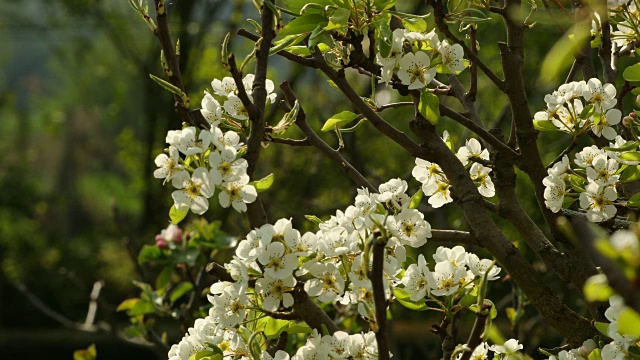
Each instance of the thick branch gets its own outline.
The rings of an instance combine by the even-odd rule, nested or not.
[[[375,333],[378,349],[378,358],[381,360],[389,360],[389,348],[387,332],[387,310],[388,304],[385,293],[384,284],[385,279],[383,271],[386,243],[386,239],[377,238],[373,248],[373,255],[371,275],[372,287],[373,292],[376,318],[377,330]]]
[[[465,168],[437,134],[434,126],[418,115],[417,119],[411,122],[412,128],[422,141],[422,145],[439,164],[451,183],[460,201],[464,215],[470,227],[472,233],[485,248],[491,252],[526,294],[534,307],[544,316],[546,320],[564,336],[566,336],[571,344],[579,345],[585,340],[592,337],[595,333],[588,320],[577,314],[560,301],[513,244],[505,237],[482,206],[481,196]]]

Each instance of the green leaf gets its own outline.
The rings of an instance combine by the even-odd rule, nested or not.
[[[140,251],[138,257],[138,263],[143,264],[149,262],[156,262],[161,263],[166,262],[166,255],[158,246],[154,245],[144,245]]]
[[[640,81],[640,63],[636,63],[636,64],[630,66],[625,69],[623,73],[623,78],[627,81],[633,82]]]
[[[611,259],[615,259],[619,257],[620,253],[616,250],[608,239],[599,239],[594,242],[594,246],[596,250],[597,250],[603,255]]]
[[[583,109],[579,116],[582,119],[588,119],[595,111],[595,106],[592,104],[590,104],[583,108]]]
[[[425,20],[421,18],[403,18],[402,23],[406,30],[412,32],[416,32],[421,33],[426,32],[427,28],[427,24]]]
[[[511,324],[512,325],[514,325],[516,323],[517,319],[517,310],[512,307],[507,307],[506,309],[506,313],[507,317]]]
[[[135,316],[148,314],[153,313],[156,311],[154,306],[152,302],[143,300],[139,300],[129,311],[128,314],[133,317]]]
[[[418,311],[422,311],[427,310],[428,306],[427,307],[426,302],[423,298],[416,301],[410,299],[411,294],[405,290],[400,288],[396,288],[393,292],[394,296],[399,303],[405,307],[411,310]]]
[[[214,350],[205,349],[198,352],[190,357],[189,356],[189,360],[222,360],[224,356],[222,352],[218,347],[214,345]],[[216,348],[219,351],[215,351]]]
[[[491,319],[494,319],[497,315],[497,310],[495,306],[491,300],[485,298],[484,303],[484,304],[488,305],[492,305],[489,311],[489,315]],[[470,310],[476,313],[479,311],[478,305],[477,303],[470,306],[469,307]]]
[[[575,191],[580,192],[585,192],[585,186],[586,180],[579,176],[572,173],[569,177],[569,181],[571,186]]]
[[[596,348],[589,354],[588,359],[589,360],[602,360],[601,351],[601,349],[597,348]]]
[[[619,155],[619,158],[623,160],[636,161],[640,161],[640,152],[634,151],[627,151],[629,152],[625,152]]]
[[[323,222],[321,219],[314,215],[305,215],[305,218],[310,221],[316,224],[319,224]]]
[[[259,180],[251,182],[249,184],[254,186],[255,187],[257,192],[262,192],[270,188],[272,185],[274,181],[274,174],[272,173]]]
[[[460,302],[459,300],[459,305],[464,308],[468,308],[469,307],[477,302],[477,294],[476,294],[470,292],[461,298]]]
[[[173,272],[173,266],[166,266],[157,277],[155,283],[155,288],[157,291],[164,290],[169,283]]]
[[[396,4],[398,0],[374,0],[373,4],[375,8],[379,11],[386,10],[392,7]],[[412,31],[414,30],[409,30]]]
[[[558,131],[558,129],[551,121],[547,120],[533,120],[533,124],[535,128],[536,129],[540,131]]]
[[[120,303],[121,304],[117,307],[116,312],[118,312],[132,309],[135,305],[136,303],[140,301],[140,298],[130,298],[132,299],[127,299]]]
[[[330,16],[328,24],[323,29],[329,31],[333,30],[337,30],[342,29],[348,26],[349,19],[350,15],[350,10],[343,8],[339,8],[334,11],[334,13]]]
[[[390,55],[392,47],[393,35],[390,25],[391,15],[385,12],[384,11],[383,15],[377,23],[378,25],[375,30],[376,44],[378,45],[378,49],[381,56],[386,58]]]
[[[640,192],[634,195],[628,200],[626,205],[630,207],[640,207]]]
[[[291,35],[296,35],[306,33],[310,33],[319,26],[317,24],[327,23],[327,19],[323,16],[318,14],[306,14],[292,20],[280,31],[278,35],[283,37]]]
[[[326,121],[324,125],[320,131],[326,132],[334,129],[336,126],[341,127],[349,123],[357,118],[357,114],[349,111],[344,111],[334,115]]]
[[[634,95],[640,95],[640,87],[637,87],[635,88],[630,92]]]
[[[73,355],[73,359],[76,360],[95,360],[97,357],[97,353],[96,349],[95,344],[91,344],[87,349],[78,350],[74,351]]]
[[[625,307],[618,316],[618,320],[619,332],[624,335],[630,336],[636,339],[640,337],[640,314],[628,307]]]
[[[330,0],[315,0],[311,1],[305,0],[284,0],[284,6],[293,12],[299,13],[304,7],[310,4],[316,4],[315,8],[319,8],[321,9],[329,5],[333,5],[333,2]]]
[[[411,199],[409,207],[410,209],[414,209],[418,208],[423,196],[423,193],[422,188],[419,188],[417,192],[411,197]]]
[[[176,225],[180,222],[185,218],[189,211],[190,207],[186,205],[178,207],[174,204],[171,208],[169,212],[169,217],[171,221],[172,224]]]
[[[193,285],[191,283],[187,282],[182,282],[172,289],[170,297],[170,303],[173,304],[177,300],[193,289]]]
[[[439,105],[439,101],[438,97],[427,89],[423,88],[421,92],[419,107],[419,111],[431,124],[436,125],[439,121],[440,116]]]
[[[620,181],[625,182],[634,181],[640,179],[640,166],[630,166],[624,170],[620,177]]]
[[[583,289],[584,296],[586,300],[590,302],[599,301],[607,301],[615,292],[609,287],[606,276],[602,274],[591,276],[586,282]]]
[[[275,46],[270,49],[269,52],[270,55],[274,54],[282,50],[289,50],[297,44],[301,42],[306,36],[306,34],[301,34],[297,35],[291,35],[287,36],[283,39],[275,43]],[[303,49],[307,47],[302,46]]]
[[[285,320],[275,319],[269,316],[267,316],[256,321],[256,331],[263,331],[266,337],[270,339],[273,339],[278,337],[282,331],[284,331],[288,328],[291,321]]]
[[[185,250],[181,250],[179,249],[172,251],[171,255],[171,259],[173,264],[184,264],[191,267],[195,265],[197,258],[200,254],[200,250],[195,247],[190,247]]]
[[[548,84],[552,84],[557,82],[559,78],[572,63],[575,56],[583,45],[590,37],[590,24],[582,23],[577,23],[568,30],[555,44],[547,54],[542,64],[541,68],[542,80]]]
[[[640,142],[636,141],[628,141],[618,147],[604,147],[601,149],[608,151],[623,152],[632,150],[636,150],[640,144]]]
[[[603,335],[608,337],[609,335],[608,336],[609,323],[597,322],[597,320],[594,324],[595,328]]]

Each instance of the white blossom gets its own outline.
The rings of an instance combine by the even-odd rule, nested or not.
[[[279,279],[272,278],[267,275],[263,278],[257,278],[255,287],[257,292],[263,295],[264,299],[263,304],[264,309],[272,312],[277,311],[281,303],[284,308],[288,308],[292,306],[294,302],[294,298],[289,292],[296,284],[296,279],[292,276]]]
[[[179,208],[187,206],[196,214],[200,215],[207,211],[209,204],[208,198],[214,195],[214,189],[212,185],[208,171],[203,167],[198,167],[190,177],[186,173],[186,176],[180,176],[181,183],[177,184],[178,189],[172,193],[172,197],[174,200],[175,206]]]
[[[400,68],[397,74],[404,85],[408,85],[409,90],[420,89],[426,86],[434,79],[436,72],[436,68],[429,68],[430,62],[429,56],[424,51],[419,51],[416,53],[411,53],[405,54],[399,62]]]

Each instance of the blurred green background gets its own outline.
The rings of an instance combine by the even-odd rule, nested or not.
[[[136,268],[137,251],[167,225],[172,191],[152,176],[154,157],[163,150],[166,131],[181,127],[171,96],[149,78],[148,74],[162,75],[157,39],[125,0],[3,0],[0,4],[0,200],[0,354],[5,358],[70,359],[74,350],[96,343],[99,359],[132,359],[157,358],[153,351],[118,340],[114,333],[127,325],[126,315],[114,312],[119,302],[138,293],[130,281],[154,277],[148,269]],[[312,230],[312,224],[303,218],[307,213],[325,217],[352,202],[356,188],[336,166],[314,149],[272,144],[264,151],[257,178],[274,172],[275,186],[261,194],[271,221],[290,216],[298,228]],[[175,0],[168,5],[173,39],[181,39],[181,70],[193,105],[197,107],[212,78],[226,76],[219,63],[220,44],[224,34],[242,27],[253,29],[246,19],[258,15],[250,0]],[[410,180],[413,161],[402,149],[382,137],[369,125],[345,137],[344,155],[375,185],[397,176],[409,181],[411,194],[418,189],[418,182]],[[310,125],[318,130],[331,114],[352,109],[321,76],[272,56],[269,76],[276,84],[289,79],[308,115]],[[414,314],[399,307],[394,309],[393,333],[398,359],[435,358],[439,352],[437,337],[426,331],[438,319],[431,314]],[[546,17],[542,10],[533,16],[538,23],[527,36],[527,85],[534,110],[543,109],[542,95],[551,91],[536,82],[540,62],[560,34],[553,26],[543,24]],[[510,116],[506,99],[481,77],[478,106],[487,127],[500,127],[508,134]],[[505,37],[501,21],[496,19],[480,26],[481,59],[498,72],[500,62],[496,41]],[[525,349],[530,351],[541,344],[552,348],[562,340],[547,329],[532,309],[528,309],[522,332],[526,330]],[[223,230],[240,237],[249,230],[245,217],[212,203],[206,219],[222,221]],[[421,208],[434,228],[464,229],[464,220],[454,204],[435,212],[423,202]],[[101,282],[96,322],[108,324],[113,331],[86,332],[69,328],[84,323],[95,282]],[[504,308],[511,305],[513,294],[510,280],[496,284],[494,298],[504,318]],[[548,162],[571,140],[560,136],[542,134]],[[383,113],[389,122],[408,133],[409,111],[399,108]],[[449,130],[459,147],[470,134],[443,119],[439,131]],[[231,49],[244,57],[254,45],[238,36],[231,39]],[[399,1],[400,11],[426,13],[423,1]],[[370,94],[367,80],[350,73],[355,87],[364,95]],[[381,103],[400,99],[382,86],[376,94]],[[531,209],[534,203],[528,186],[523,180],[522,202]],[[275,124],[283,114],[274,107],[267,112],[270,123]],[[321,134],[332,145],[338,144],[333,133]],[[506,233],[517,242],[513,229],[501,222]],[[292,127],[286,136],[301,139],[301,134]],[[550,285],[562,293],[565,286],[550,279]],[[507,322],[502,327],[506,337],[513,336]],[[424,253],[433,252],[437,245],[429,243]],[[460,77],[467,85],[467,70]],[[578,311],[584,304],[572,303]]]

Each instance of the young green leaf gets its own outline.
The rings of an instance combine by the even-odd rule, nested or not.
[[[431,93],[428,89],[424,88],[421,92],[420,98],[419,109],[420,112],[431,124],[436,125],[439,121],[440,116],[439,105],[439,98],[435,94]]]
[[[171,207],[169,214],[170,219],[172,224],[176,225],[184,219],[188,213],[190,208],[189,206],[182,206],[178,208],[175,204]]]
[[[640,152],[634,151],[628,151],[630,152],[625,152],[619,155],[620,159],[624,160],[635,161],[640,161]]]
[[[321,219],[314,215],[305,215],[305,218],[310,221],[316,224],[319,224],[323,222]]]
[[[417,192],[411,197],[409,208],[411,209],[415,209],[418,208],[423,196],[423,193],[422,188],[419,188]]]
[[[274,174],[272,173],[259,180],[251,182],[249,184],[254,186],[255,187],[257,192],[261,192],[266,190],[270,188],[272,185],[274,181]]]
[[[625,69],[623,73],[623,78],[627,81],[633,82],[640,81],[640,63],[636,63],[636,64],[630,66]]]
[[[619,328],[621,334],[629,336],[633,338],[640,338],[640,314],[628,307],[626,307],[620,313],[617,320]]]
[[[640,192],[630,197],[626,205],[630,207],[640,207]]]
[[[558,129],[551,121],[547,120],[533,120],[533,124],[535,128],[536,129],[540,131],[558,131]]]
[[[294,35],[306,33],[311,33],[318,25],[323,23],[327,24],[327,20],[324,16],[317,14],[306,14],[292,20],[280,31],[278,35],[283,37],[291,35]]]
[[[337,30],[345,28],[348,24],[350,15],[350,10],[343,8],[337,8],[334,13],[330,16],[328,24],[323,29],[327,31]]]
[[[193,285],[191,283],[187,282],[183,282],[179,284],[171,291],[170,300],[171,304],[175,303],[176,299],[177,300],[193,289]]]
[[[336,126],[341,127],[356,119],[358,114],[348,111],[344,111],[334,115],[326,121],[324,125],[320,131],[326,132],[334,129]]]

